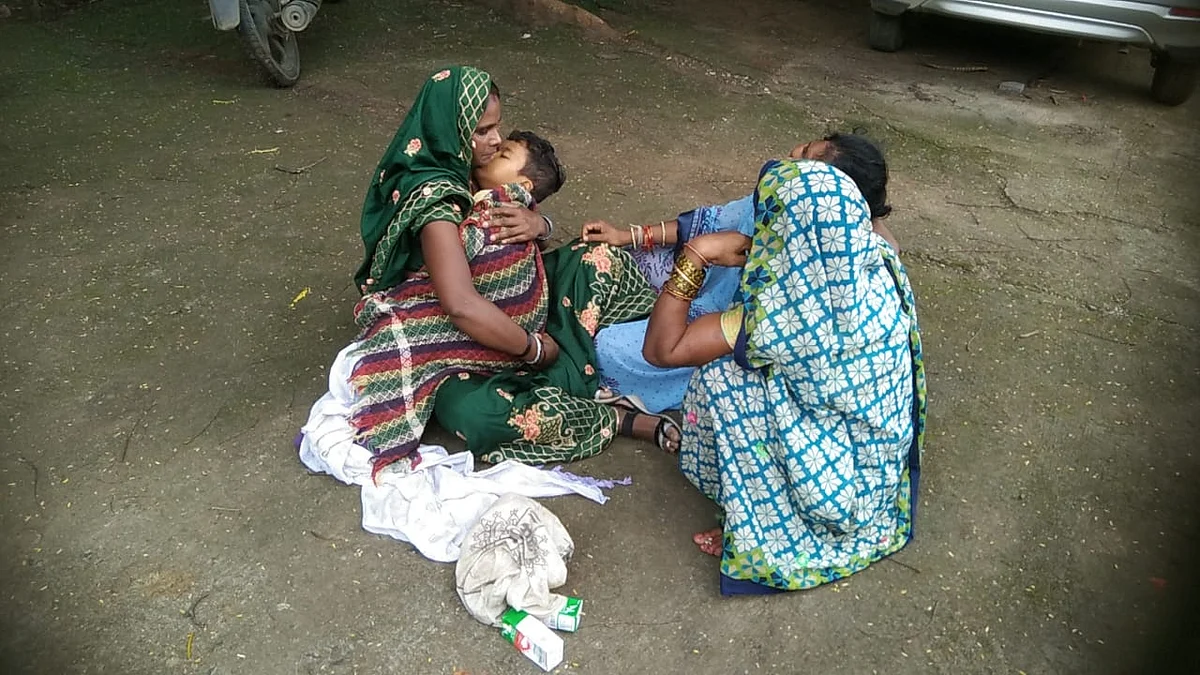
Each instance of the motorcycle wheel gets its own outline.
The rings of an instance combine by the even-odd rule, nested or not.
[[[300,63],[297,38],[293,32],[285,28],[277,17],[280,8],[278,0],[239,0],[240,21],[238,31],[249,54],[259,65],[273,86],[284,88],[293,86],[300,77]]]

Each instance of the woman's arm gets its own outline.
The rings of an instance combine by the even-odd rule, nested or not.
[[[421,232],[421,243],[425,261],[441,307],[456,327],[484,346],[518,357],[527,354],[529,343],[528,334],[500,309],[480,295],[474,287],[465,251],[456,225],[448,221],[434,221],[425,225]]]
[[[657,301],[651,316],[643,348],[643,355],[651,365],[665,368],[703,365],[731,353],[732,349],[725,340],[721,324],[721,313],[705,314],[689,324],[687,320],[689,303],[664,293]]]
[[[687,317],[691,302],[675,296],[668,288],[657,300],[651,315],[643,348],[643,355],[650,364],[663,367],[700,366],[732,352],[732,348],[726,338],[722,325],[722,315],[718,313],[707,314],[688,324]],[[747,238],[735,232],[705,235],[686,246],[681,254],[697,268],[702,268],[711,261],[731,266],[744,264],[745,252],[749,245]],[[677,268],[668,284],[673,284]]]
[[[655,244],[661,247],[674,247],[679,240],[677,219],[660,221],[660,223],[647,225],[653,233]]]
[[[890,244],[897,254],[901,251],[896,239],[890,230],[882,221],[882,219],[877,218],[872,220],[872,230]]]
[[[582,229],[581,238],[585,243],[603,243],[617,247],[638,247],[647,241],[652,241],[655,247],[674,247],[678,241],[678,220],[672,219],[641,226],[617,227],[605,221],[596,221],[585,223]]]

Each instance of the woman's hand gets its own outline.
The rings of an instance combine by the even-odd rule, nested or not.
[[[545,370],[554,364],[560,356],[560,347],[557,343],[548,333],[537,334],[534,339],[541,343],[541,358],[536,362],[527,364],[532,370]],[[534,352],[522,356],[522,358],[532,358],[536,353],[536,346],[534,346]]]
[[[543,333],[538,336],[543,346],[543,355],[541,360],[535,367],[540,370],[548,368],[556,362],[560,354],[560,346],[549,334]]]
[[[532,241],[547,234],[548,225],[541,215],[522,206],[510,205],[496,205],[491,208],[491,218],[492,242],[499,244],[520,244]]]
[[[714,265],[729,267],[742,267],[746,261],[746,257],[751,245],[751,239],[737,232],[718,232],[699,236],[689,242],[692,248],[709,262]]]
[[[586,223],[582,226],[581,237],[584,242],[591,243],[602,243],[617,247],[623,247],[632,245],[631,233],[628,228],[620,229],[605,221],[600,220]]]

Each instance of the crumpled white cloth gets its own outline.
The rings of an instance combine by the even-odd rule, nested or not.
[[[471,615],[486,625],[499,626],[501,616],[509,606],[522,610],[539,619],[544,619],[556,614],[564,608],[568,598],[550,591],[566,583],[566,562],[574,552],[574,545],[571,537],[557,517],[543,506],[525,497],[510,494],[502,497],[478,520],[468,535],[456,568],[456,586],[460,598]]]
[[[413,544],[426,557],[437,562],[453,562],[459,559],[461,544],[471,526],[503,495],[511,493],[536,498],[578,494],[603,505],[608,498],[594,481],[566,473],[539,469],[508,460],[484,471],[474,472],[474,457],[469,451],[451,455],[441,446],[420,446],[422,460],[414,470],[405,462],[398,462],[384,469],[371,481],[371,452],[354,441],[355,431],[349,421],[352,399],[349,381],[354,362],[349,353],[358,345],[354,342],[339,353],[329,373],[329,391],[313,405],[299,445],[299,458],[311,471],[329,474],[344,483],[362,486],[363,529]]]

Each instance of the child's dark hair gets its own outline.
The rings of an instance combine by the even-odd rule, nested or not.
[[[513,131],[508,135],[508,140],[522,143],[526,148],[528,155],[526,163],[521,173],[533,182],[532,196],[538,203],[561,190],[566,178],[565,172],[556,155],[553,145],[548,141],[532,132],[524,131]]]
[[[823,160],[845,173],[855,182],[869,206],[872,219],[885,217],[893,210],[887,202],[888,169],[881,150],[866,136],[856,134],[835,133],[825,137],[833,148]]]

